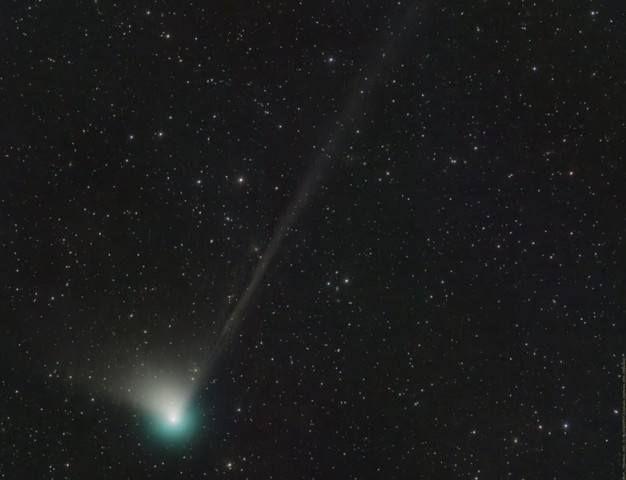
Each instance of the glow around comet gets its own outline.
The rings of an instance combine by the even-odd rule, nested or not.
[[[163,440],[181,440],[189,437],[197,423],[197,413],[192,405],[191,398],[194,390],[192,382],[170,375],[159,375],[138,385],[136,392],[132,397],[137,406],[148,415],[148,422],[151,426],[154,434]]]

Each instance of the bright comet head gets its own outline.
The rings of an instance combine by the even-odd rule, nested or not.
[[[155,378],[143,383],[134,396],[138,406],[149,415],[149,422],[157,436],[168,441],[187,439],[193,429],[195,423],[195,416],[190,406],[190,398],[193,391],[191,386],[172,378]]]

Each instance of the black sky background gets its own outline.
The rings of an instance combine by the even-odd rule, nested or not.
[[[9,478],[233,478],[608,479],[620,477],[621,356],[624,352],[624,59],[624,12],[616,2],[346,2],[99,2],[6,2],[1,7],[0,142],[4,171],[0,181],[1,247],[0,477]],[[203,374],[193,400],[202,414],[198,433],[183,445],[162,445],[147,433],[141,413],[107,395],[112,376],[150,357],[159,362],[202,365],[227,316],[243,292],[274,229],[365,71],[382,53],[395,57],[370,83],[345,125],[345,145],[332,159],[321,184],[283,244],[237,334],[211,370]],[[405,32],[402,19],[411,8],[418,11]]]

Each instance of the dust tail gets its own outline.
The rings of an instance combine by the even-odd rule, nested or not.
[[[393,66],[394,60],[401,54],[400,50],[402,41],[407,39],[414,30],[419,9],[413,6],[405,9],[395,22],[399,28],[386,30],[374,41],[372,57],[349,87],[349,93],[336,119],[327,127],[322,145],[315,150],[310,161],[311,167],[274,229],[271,239],[251,277],[241,297],[226,320],[217,340],[211,348],[205,371],[210,371],[224,349],[238,329],[252,301],[259,286],[285,239],[319,187],[325,173],[332,161],[341,150],[349,136],[348,128],[353,131],[356,118],[362,117],[368,100],[376,86],[381,80],[384,72]],[[401,32],[394,36],[388,32]]]

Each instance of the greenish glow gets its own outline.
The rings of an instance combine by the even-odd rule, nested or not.
[[[189,408],[179,411],[174,411],[167,414],[152,414],[149,422],[152,432],[158,439],[169,442],[181,442],[190,440],[196,430],[198,423],[198,413]]]
[[[194,390],[192,381],[181,376],[161,374],[143,380],[138,383],[133,394],[138,406],[143,413],[148,430],[148,436],[169,446],[176,444],[182,445],[191,439],[196,431],[202,417],[195,402],[192,398]]]

